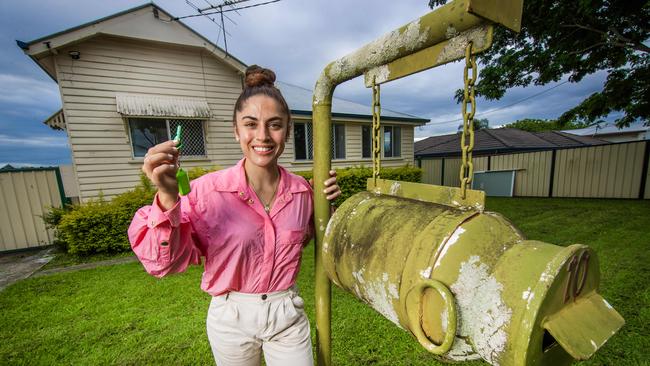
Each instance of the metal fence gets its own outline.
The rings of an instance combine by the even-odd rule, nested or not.
[[[0,171],[0,252],[43,246],[52,244],[54,237],[52,231],[47,229],[42,219],[42,215],[46,212],[48,207],[61,207],[65,197],[60,173],[58,168],[29,168],[27,169],[13,169]]]
[[[621,198],[650,199],[650,140],[585,147],[474,157],[474,171],[515,170],[514,196],[547,197]],[[418,163],[423,170],[423,182],[437,185],[458,186],[460,160],[457,156],[443,158],[421,158]]]

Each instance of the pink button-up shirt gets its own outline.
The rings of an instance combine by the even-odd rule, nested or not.
[[[201,288],[208,293],[215,296],[231,291],[250,293],[262,293],[285,290],[294,284],[299,270],[302,247],[311,239],[313,205],[311,188],[303,178],[292,174],[280,167],[280,179],[274,203],[268,214],[252,189],[248,187],[242,159],[236,166],[202,176],[191,183],[192,191],[168,211],[163,211],[156,196],[153,206],[145,206],[138,210],[129,228],[128,233],[132,248],[147,272],[157,277],[184,271],[191,264],[201,264],[200,256],[205,257],[205,270],[203,274]]]

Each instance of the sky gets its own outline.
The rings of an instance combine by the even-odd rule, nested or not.
[[[282,0],[275,3],[228,13],[226,23],[228,51],[246,64],[256,64],[273,69],[281,81],[306,88],[312,89],[321,71],[328,63],[348,54],[386,33],[420,17],[430,11],[427,0],[396,1],[392,0]],[[16,46],[16,40],[29,41],[143,4],[143,0],[60,0],[54,1],[32,0],[10,1],[0,1],[0,165],[58,165],[71,163],[71,154],[65,132],[52,130],[41,122],[61,108],[60,92],[56,83]],[[454,101],[454,92],[462,86],[463,63],[456,62],[382,85],[382,107],[432,120],[425,126],[416,128],[415,139],[456,132],[460,120],[460,105]],[[592,93],[601,89],[606,76],[604,71],[585,77],[580,83],[568,83],[552,88],[559,83],[510,89],[500,101],[477,100],[477,118],[488,118],[492,128],[525,118],[554,119]],[[368,105],[370,110],[371,92],[363,85],[363,76],[339,85],[335,92],[336,97]],[[204,17],[184,19],[185,23],[223,48],[224,44],[219,26]],[[156,0],[158,5],[175,16],[195,14],[195,10],[183,0]],[[189,0],[199,7],[220,3],[215,0]],[[254,0],[241,5],[260,3],[265,0]]]

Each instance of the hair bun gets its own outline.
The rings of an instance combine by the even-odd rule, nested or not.
[[[263,68],[256,65],[251,65],[246,69],[245,78],[245,86],[248,88],[267,86],[273,86],[276,79],[275,73],[269,69]]]

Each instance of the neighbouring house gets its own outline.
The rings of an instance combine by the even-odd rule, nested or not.
[[[473,150],[474,156],[496,155],[507,153],[538,151],[549,150],[559,148],[587,146],[606,144],[606,141],[586,136],[578,136],[558,131],[530,132],[514,128],[499,128],[497,129],[481,129],[475,132],[475,144]],[[415,156],[416,160],[435,157],[457,157],[461,155],[460,144],[461,133],[456,133],[447,135],[433,136],[415,142]]]
[[[62,109],[43,122],[55,129],[62,129],[67,132],[72,152],[72,168],[81,202],[103,195],[109,198],[138,185],[143,157],[149,146],[171,138],[178,124],[183,125],[186,139],[182,163],[185,168],[217,165],[223,167],[234,165],[241,158],[241,152],[233,137],[232,110],[243,84],[242,78],[246,65],[181,22],[155,4],[150,3],[28,42],[18,42],[19,46],[49,75],[58,83],[62,99]],[[333,132],[333,167],[371,165],[371,107],[335,98],[332,110]],[[292,171],[311,170],[313,155],[310,90],[279,82],[277,83],[290,105],[294,126],[280,163]],[[414,127],[425,124],[428,120],[382,108],[382,166],[399,166],[413,163]]]
[[[645,125],[645,121],[638,121],[630,124],[629,126],[620,128],[616,126],[614,122],[602,122],[596,123],[588,127],[580,129],[568,130],[562,131],[573,135],[588,136],[611,142],[623,142],[645,140],[650,140],[650,126]]]

